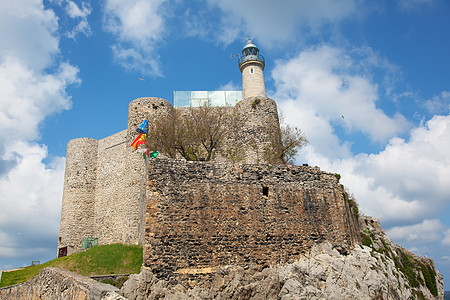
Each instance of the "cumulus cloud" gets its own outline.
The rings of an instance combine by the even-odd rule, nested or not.
[[[365,69],[361,69],[361,65],[371,65],[375,67],[380,67],[373,53],[365,51],[364,64],[359,61],[355,61],[348,55],[344,49],[324,45],[319,47],[306,50],[300,53],[295,57],[287,61],[277,61],[271,75],[275,82],[276,88],[273,98],[280,100],[280,106],[286,113],[286,121],[293,123],[304,131],[316,151],[330,158],[342,157],[350,154],[349,150],[350,144],[341,142],[334,132],[336,126],[349,133],[358,132],[366,135],[374,142],[383,142],[392,137],[407,130],[409,124],[402,115],[398,114],[391,116],[386,115],[376,104],[380,97],[379,86],[372,81]]]
[[[64,158],[49,158],[46,146],[38,143],[40,135],[39,126],[48,115],[71,108],[71,101],[65,90],[70,84],[79,84],[78,68],[58,60],[59,50],[58,46],[59,40],[57,36],[58,20],[53,11],[46,9],[41,1],[29,0],[27,1],[4,1],[0,7],[0,23],[6,22],[8,26],[0,26],[0,36],[3,41],[0,46],[0,122],[0,205],[0,265],[7,265],[1,260],[9,258],[31,256],[37,258],[53,249],[57,233],[62,192],[62,185],[64,166]]]
[[[54,159],[49,167],[42,162],[48,155],[46,147],[42,145],[21,141],[11,143],[2,156],[7,157],[16,155],[21,156],[17,164],[0,181],[0,191],[2,195],[0,202],[2,209],[0,213],[0,242],[2,246],[0,250],[0,259],[29,255],[38,257],[53,247],[57,237],[59,225],[60,207],[62,192],[65,159],[61,158]]]
[[[70,99],[66,94],[65,89],[68,84],[79,82],[77,77],[78,69],[66,63],[60,64],[57,72],[52,74],[47,74],[31,70],[15,57],[3,57],[3,61],[0,65],[0,96],[2,100],[0,105],[0,141],[4,144],[13,136],[17,136],[24,140],[33,140],[39,138],[38,126],[43,120],[49,114],[70,108],[71,104]]]
[[[429,99],[426,100],[423,105],[427,110],[428,112],[433,114],[442,113],[449,114],[450,112],[450,91],[442,91],[439,95],[435,95]]]
[[[302,150],[297,158],[297,163],[305,162],[342,175],[342,183],[347,186],[357,199],[363,212],[380,218],[384,226],[412,226],[419,223],[422,227],[431,225],[426,220],[433,220],[439,217],[440,213],[450,202],[450,187],[447,182],[450,177],[450,115],[441,116],[437,115],[414,128],[402,115],[395,113],[388,115],[376,105],[383,96],[385,101],[395,100],[395,93],[389,90],[389,86],[380,87],[369,75],[374,68],[384,69],[388,77],[395,77],[395,69],[371,52],[366,50],[348,51],[326,45],[305,50],[289,60],[277,61],[272,73],[276,88],[272,93],[285,117],[287,122],[302,129],[310,143]],[[380,144],[379,152],[352,154],[352,147],[361,140]],[[345,53],[359,53],[351,56]]]
[[[438,219],[424,219],[421,223],[407,226],[397,226],[390,228],[387,232],[388,236],[394,239],[401,241],[412,242],[416,244],[425,244],[434,242],[439,241],[442,237],[442,233],[445,227]]]
[[[0,16],[0,54],[0,62],[3,62],[5,58],[12,57],[21,62],[32,70],[41,70],[51,64],[56,54],[59,53],[58,44],[58,40],[55,34],[58,26],[58,20],[53,11],[45,9],[41,1],[29,1],[1,1]]]
[[[115,36],[117,43],[111,47],[118,63],[127,69],[136,70],[143,74],[147,74],[157,76],[162,76],[155,45],[162,39],[164,31],[164,19],[162,11],[162,7],[166,0],[140,0],[131,2],[123,0],[106,0],[104,9],[105,13],[104,22],[105,29]]]
[[[313,164],[317,162],[325,170],[336,172],[342,175],[341,181],[355,196],[363,212],[380,218],[384,226],[404,226],[419,223],[426,219],[433,219],[439,217],[441,212],[450,204],[450,187],[447,183],[450,175],[450,154],[447,150],[450,146],[450,116],[435,116],[430,120],[411,131],[409,139],[392,138],[385,148],[378,153],[368,154],[363,153],[345,158],[329,158],[322,155],[313,150],[307,149],[303,152],[307,162]]]
[[[68,0],[67,2],[66,11],[70,18],[77,20],[79,20],[78,24],[69,32],[67,34],[68,37],[73,39],[79,34],[83,34],[86,36],[90,36],[92,32],[91,33],[91,28],[87,20],[88,16],[92,13],[92,9],[89,3],[82,2],[81,6],[77,5],[74,1]]]
[[[224,1],[216,0],[206,0],[210,7],[214,8],[218,8],[224,13],[220,18],[220,24],[218,29],[217,26],[209,26],[203,22],[201,16],[190,17],[187,21],[191,32],[194,32],[199,35],[207,36],[211,32],[215,32],[220,42],[228,44],[241,37],[249,34],[258,39],[262,44],[267,46],[280,41],[284,42],[293,38],[293,33],[296,32],[296,39],[299,38],[297,29],[302,28],[302,34],[308,34],[316,32],[323,27],[340,21],[356,13],[359,2],[354,0],[345,0],[337,2],[332,0],[310,1],[284,0],[285,1],[258,0],[245,1],[233,0]]]
[[[361,160],[355,170],[360,175],[371,179],[367,193],[364,197],[368,198],[366,205],[380,214],[383,206],[386,218],[414,221],[424,218],[437,217],[440,212],[450,201],[450,187],[447,183],[450,175],[450,154],[447,150],[450,146],[450,116],[435,116],[423,125],[412,130],[409,140],[405,140],[397,138],[392,139],[383,151],[377,154],[372,154]],[[385,191],[386,197],[377,200],[370,196],[370,190],[381,190]],[[388,209],[393,202],[399,206]]]
[[[445,236],[442,242],[444,244],[448,246],[450,246],[450,229],[447,229],[445,233]],[[450,259],[448,259],[449,260],[450,262]]]

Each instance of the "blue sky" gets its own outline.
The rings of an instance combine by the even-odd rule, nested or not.
[[[240,52],[249,35],[266,58],[265,79],[267,94],[275,100],[287,123],[300,127],[311,142],[298,155],[296,162],[319,166],[323,170],[342,174],[341,181],[355,197],[363,213],[379,218],[384,229],[393,240],[416,253],[430,257],[446,278],[450,275],[450,58],[450,3],[444,0],[340,1],[257,0],[249,1],[113,0],[91,1],[51,0],[0,0],[0,192],[0,269],[28,265],[33,260],[45,261],[56,257],[66,144],[73,138],[86,137],[101,139],[126,128],[128,103],[136,98],[147,96],[159,97],[172,101],[173,90],[241,90],[241,78],[236,59],[229,57]]]

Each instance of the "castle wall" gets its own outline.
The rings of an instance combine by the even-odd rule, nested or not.
[[[67,146],[65,177],[58,248],[68,247],[68,254],[81,250],[81,240],[90,237],[99,238],[99,244],[121,243],[128,244],[144,243],[146,164],[140,153],[136,152],[130,145],[138,134],[135,130],[145,118],[149,118],[151,128],[152,120],[173,111],[172,105],[168,101],[158,98],[139,98],[130,103],[129,108],[128,129],[100,140],[84,138],[71,140]]]
[[[70,140],[67,147],[66,162],[63,193],[58,249],[62,247],[68,247],[69,255],[72,250],[79,250],[81,246],[81,240],[86,237],[91,237],[94,233],[94,223],[95,215],[94,208],[97,177],[97,149],[98,141],[93,139],[85,138]]]
[[[146,231],[144,249],[144,265],[150,268],[157,277],[168,279],[173,278],[195,280],[196,276],[209,276],[227,265],[244,266],[255,264],[270,266],[291,262],[309,250],[316,243],[327,240],[337,247],[349,249],[359,238],[356,233],[358,224],[343,196],[343,191],[334,174],[322,172],[317,168],[288,166],[214,164],[201,162],[187,162],[179,160],[159,159],[149,162],[146,213]]]
[[[130,145],[138,135],[136,129],[144,119],[148,118],[150,131],[156,118],[173,114],[174,109],[168,101],[160,98],[138,98],[129,104],[127,129],[100,140],[82,138],[70,141],[67,150],[66,169],[60,231],[60,241],[57,249],[70,245],[69,252],[81,250],[81,239],[89,237],[99,238],[99,244],[120,243],[131,244],[144,243],[145,235],[145,220],[146,180],[147,172],[146,161]],[[248,98],[239,102],[235,108],[221,108],[228,114],[236,114],[237,124],[225,124],[230,133],[224,142],[223,148],[235,150],[242,153],[240,161],[248,163],[264,162],[264,150],[269,142],[269,130],[279,126],[276,104],[271,98],[257,98],[257,105],[254,98]],[[233,159],[216,154],[216,162],[233,162]],[[178,110],[187,112],[188,109],[178,108]]]
[[[149,130],[152,130],[152,126],[155,120],[160,117],[168,116],[173,113],[173,107],[170,102],[161,98],[153,97],[144,97],[133,100],[129,105],[128,112],[127,139],[126,147],[127,157],[125,165],[126,175],[125,179],[126,183],[123,190],[122,199],[125,208],[120,212],[124,217],[126,230],[133,235],[133,243],[144,243],[145,219],[145,209],[146,175],[147,169],[146,162],[141,154],[135,151],[130,145],[139,134],[136,129],[146,118],[149,123]]]
[[[266,163],[265,153],[264,153],[271,141],[272,134],[274,130],[279,128],[280,124],[279,123],[277,107],[275,102],[273,99],[261,97],[250,97],[244,99],[237,103],[236,110],[242,121],[242,127],[239,129],[236,143],[242,148],[245,154],[244,162],[249,163]]]
[[[136,237],[131,234],[128,230],[129,225],[124,213],[127,203],[124,199],[124,189],[127,183],[127,171],[125,167],[127,159],[127,149],[129,145],[126,141],[126,129],[120,132],[98,141],[97,170],[97,179],[95,205],[95,224],[94,237],[99,239],[99,244],[117,243],[121,242],[136,243]]]

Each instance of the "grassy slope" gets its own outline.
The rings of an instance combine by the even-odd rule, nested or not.
[[[109,245],[98,246],[91,248],[86,251],[68,256],[55,259],[37,266],[31,266],[17,271],[7,272],[3,272],[1,280],[0,287],[12,285],[24,282],[37,275],[40,271],[46,267],[59,267],[86,276],[98,275],[117,274],[139,273],[143,260],[143,252],[141,246],[115,244]]]

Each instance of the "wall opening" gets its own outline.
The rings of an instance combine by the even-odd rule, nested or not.
[[[269,191],[269,187],[268,186],[264,186],[263,189],[263,196],[268,196]]]
[[[68,252],[67,250],[67,246],[65,247],[59,248],[58,253],[58,258],[60,257],[67,256]]]

